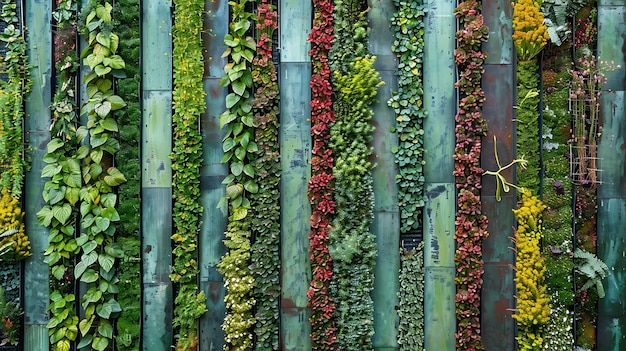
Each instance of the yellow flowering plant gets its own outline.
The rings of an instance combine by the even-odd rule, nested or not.
[[[15,262],[32,255],[30,251],[30,242],[24,231],[23,214],[17,198],[13,196],[7,188],[3,188],[1,192],[0,203],[0,261],[9,262]]]
[[[549,36],[546,25],[544,23],[544,15],[540,10],[541,4],[535,0],[518,0],[517,3],[512,3],[514,8],[513,17],[513,39],[518,57],[519,61],[528,61],[537,55],[547,43]]]
[[[518,209],[513,211],[518,222],[518,228],[514,237],[516,255],[516,274],[515,279],[517,295],[517,305],[513,318],[517,321],[518,331],[517,339],[520,350],[537,351],[542,350],[544,329],[550,318],[550,302],[545,281],[545,260],[540,251],[541,227],[541,216],[546,207],[530,190],[522,189],[522,204]]]

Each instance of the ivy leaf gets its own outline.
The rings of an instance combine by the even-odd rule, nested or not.
[[[255,173],[254,167],[250,164],[246,164],[243,168],[243,172],[247,175],[252,178],[254,177]]]
[[[233,162],[230,167],[231,173],[237,177],[243,172],[244,166],[242,162]]]
[[[87,269],[83,274],[81,277],[80,281],[83,282],[88,283],[92,283],[98,280],[99,277],[97,272],[95,270],[91,269]]]
[[[108,185],[112,187],[117,186],[126,182],[127,182],[127,180],[120,170],[115,167],[109,167],[107,170],[107,174],[104,178],[104,182]]]
[[[238,207],[234,208],[232,213],[233,220],[238,221],[242,220],[246,217],[248,213],[248,209],[244,207]]]
[[[111,103],[108,101],[103,101],[103,102],[96,104],[94,110],[97,115],[103,118],[107,117],[111,110]]]
[[[114,118],[108,117],[100,121],[100,125],[106,130],[116,132],[118,131],[118,127],[117,123]]]
[[[229,93],[226,98],[226,108],[229,109],[236,105],[241,99],[241,96],[238,95],[233,93]]]
[[[225,127],[223,126],[237,119],[237,115],[229,112],[230,111],[226,111],[220,115],[220,128],[221,128]]]
[[[98,333],[102,336],[106,338],[111,339],[113,338],[113,328],[111,324],[107,321],[102,321],[100,325],[98,327]]]
[[[51,273],[57,280],[61,280],[62,279],[65,272],[65,268],[67,268],[63,265],[56,265],[52,268]]]
[[[245,182],[244,185],[245,190],[251,193],[258,193],[259,188],[256,182],[250,179]]]
[[[57,138],[53,138],[48,144],[47,147],[47,151],[48,153],[52,153],[58,149],[62,147],[63,147],[64,143],[61,139]]]
[[[106,255],[102,255],[102,254],[98,256],[98,261],[102,269],[109,271],[113,268],[115,260],[113,257]]]
[[[91,324],[93,320],[93,317],[91,322],[88,322],[88,327],[87,325],[87,321],[83,320],[79,323],[79,327],[83,336],[77,346],[78,350],[79,349],[86,347],[90,345],[93,338],[92,334],[88,334],[90,327],[91,329]],[[85,328],[85,333],[83,333],[83,328]]]
[[[66,203],[60,206],[56,204],[52,209],[53,215],[60,223],[64,225],[70,217],[71,215],[72,210],[70,205]]]
[[[117,95],[112,95],[106,98],[106,99],[110,104],[112,112],[113,111],[118,110],[126,106],[128,106],[127,105],[121,97]]]
[[[97,64],[99,65],[95,66],[94,71],[97,75],[101,77],[111,72],[112,68],[110,67],[105,67],[105,66],[101,64]]]
[[[105,231],[109,228],[110,224],[111,221],[107,218],[101,217],[99,216],[95,218],[95,224],[97,228],[101,231]]]
[[[226,152],[230,151],[235,145],[235,142],[231,137],[227,138],[223,141],[222,146],[223,151]]]
[[[240,96],[243,96],[246,90],[246,86],[245,85],[242,81],[238,80],[232,82],[232,86],[231,84],[234,93]]]

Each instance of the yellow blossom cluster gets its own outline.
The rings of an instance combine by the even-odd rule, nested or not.
[[[541,255],[539,242],[541,238],[541,215],[545,208],[544,204],[528,190],[523,191],[522,204],[519,209],[513,210],[518,223],[518,228],[515,238],[517,256],[516,261],[516,274],[515,279],[517,295],[517,307],[513,318],[517,321],[519,350],[541,350],[543,342],[542,333],[546,324],[549,320],[550,311],[549,298],[547,292],[544,278],[546,269],[544,259]]]
[[[514,7],[513,18],[513,39],[519,60],[524,61],[530,60],[540,52],[547,43],[549,36],[547,31],[547,27],[544,23],[544,15],[540,10],[540,5],[534,0],[518,0],[517,3],[513,3]]]
[[[10,249],[2,258],[3,261],[18,261],[24,258],[31,256],[31,248],[29,239],[25,234],[24,225],[22,220],[23,216],[18,199],[12,196],[8,189],[4,188],[1,193],[0,202],[0,234],[12,229],[17,231],[14,234],[0,239],[0,248],[10,247]]]

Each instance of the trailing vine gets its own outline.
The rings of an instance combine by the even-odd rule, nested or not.
[[[119,186],[119,206],[120,222],[118,228],[118,240],[124,251],[124,258],[118,262],[119,280],[120,291],[118,297],[122,310],[116,324],[116,348],[121,351],[128,350],[137,350],[139,346],[141,313],[140,256],[139,224],[140,218],[140,174],[139,153],[141,109],[139,103],[139,51],[140,47],[139,30],[139,0],[119,0],[113,11],[113,16],[117,21],[120,40],[119,51],[126,64],[125,70],[126,78],[117,80],[116,85],[118,95],[127,103],[126,109],[120,110],[117,117],[120,128],[119,135],[121,148],[116,157],[119,170],[126,175],[127,182]]]
[[[333,72],[346,72],[350,71],[349,65],[357,57],[364,57],[367,53],[368,30],[367,26],[368,22],[367,15],[369,8],[366,1],[360,0],[334,0],[333,17],[333,34],[334,38],[333,43],[329,51],[329,61],[330,67]]]
[[[372,153],[371,142],[374,128],[370,123],[374,113],[369,107],[375,100],[381,81],[378,73],[373,67],[375,57],[369,56],[359,57],[352,61],[347,72],[335,72],[333,80],[336,98],[333,104],[336,120],[330,127],[330,144],[335,156],[335,164],[333,170],[335,185],[336,216],[332,220],[329,232],[329,251],[333,261],[333,279],[331,283],[331,292],[338,303],[335,316],[337,325],[337,347],[342,350],[373,350],[371,339],[374,333],[372,292],[374,280],[373,273],[377,251],[374,234],[370,230],[373,214],[374,198],[371,170],[374,165],[368,160]]]
[[[250,270],[252,209],[249,195],[259,192],[259,187],[255,180],[255,162],[259,149],[255,141],[254,116],[250,100],[253,82],[252,65],[257,47],[254,39],[249,35],[254,15],[246,11],[247,0],[229,1],[232,16],[232,20],[229,25],[229,32],[223,40],[227,47],[224,55],[229,57],[229,62],[225,68],[225,75],[221,82],[223,86],[230,85],[231,91],[226,98],[226,111],[220,115],[220,127],[228,126],[223,141],[223,150],[225,154],[221,162],[229,162],[230,173],[223,181],[226,186],[226,195],[217,207],[223,207],[228,201],[229,213],[225,244],[229,251],[219,261],[218,270],[224,277],[227,293],[225,297],[227,312],[222,327],[225,332],[225,350],[251,350],[253,346],[253,334],[251,329],[255,323],[253,312],[255,304],[254,294],[255,278]]]
[[[481,139],[486,133],[486,124],[482,114],[482,108],[485,98],[481,85],[483,69],[482,65],[486,57],[485,53],[481,52],[481,45],[488,39],[488,28],[484,25],[481,13],[481,1],[470,0],[462,3],[453,11],[459,20],[460,30],[455,34],[459,45],[455,51],[455,60],[458,66],[460,79],[455,85],[459,88],[460,100],[456,123],[455,169],[454,173],[458,190],[455,238],[457,245],[455,256],[456,275],[455,282],[457,287],[456,300],[456,311],[458,326],[456,335],[457,341],[457,350],[484,350],[480,333],[480,296],[483,270],[482,251],[483,240],[488,236],[486,216],[482,213],[480,195],[482,185],[481,176],[483,171],[480,167]]]
[[[424,350],[424,278],[425,274],[424,261],[424,244],[422,240],[413,251],[400,250],[401,264],[399,275],[398,308],[399,323],[398,330],[398,339],[399,351],[403,351]]]
[[[174,24],[172,30],[174,83],[173,98],[174,110],[173,119],[174,145],[172,154],[174,235],[172,234],[174,261],[170,278],[179,285],[175,301],[173,326],[179,328],[176,349],[180,351],[195,350],[198,344],[197,321],[206,310],[206,298],[203,291],[198,292],[197,279],[199,271],[197,258],[198,254],[198,237],[203,209],[200,203],[200,171],[202,164],[202,139],[199,128],[199,119],[205,108],[203,81],[204,66],[202,37],[204,1],[192,0],[174,0]]]
[[[75,299],[73,292],[74,270],[75,260],[86,240],[86,236],[76,239],[81,191],[83,187],[81,160],[78,156],[78,152],[89,153],[89,146],[79,146],[87,133],[82,129],[78,132],[79,125],[78,108],[76,101],[76,82],[75,77],[79,63],[76,53],[77,29],[77,4],[71,0],[58,2],[57,8],[53,15],[57,25],[54,40],[56,50],[54,59],[57,81],[57,85],[51,107],[52,117],[50,132],[52,137],[47,146],[47,152],[43,159],[46,164],[42,170],[42,177],[51,178],[44,184],[43,197],[46,204],[36,215],[41,225],[49,227],[49,244],[44,254],[51,271],[50,297],[51,303],[48,309],[52,313],[48,323],[50,342],[55,350],[62,351],[70,350],[71,343],[78,339],[79,318],[76,314]]]
[[[417,230],[421,227],[421,209],[424,204],[423,196],[425,179],[423,172],[424,160],[423,127],[426,111],[423,107],[423,74],[422,76],[424,53],[424,19],[425,15],[423,1],[409,1],[393,0],[397,10],[391,20],[393,30],[396,34],[392,46],[392,50],[399,58],[397,73],[398,77],[398,90],[387,103],[395,110],[397,124],[393,131],[398,133],[399,143],[398,147],[394,149],[395,161],[398,166],[399,173],[396,179],[399,187],[399,201],[401,220],[400,227],[402,234]]]
[[[309,250],[312,273],[312,277],[307,295],[308,299],[308,306],[311,310],[310,320],[312,348],[318,350],[336,350],[337,332],[333,318],[336,306],[330,293],[330,284],[333,273],[332,269],[333,263],[329,251],[329,226],[336,207],[333,197],[333,152],[329,145],[330,133],[330,126],[335,120],[332,102],[331,72],[328,61],[333,38],[333,3],[329,0],[313,0],[314,13],[313,26],[308,38],[311,45],[309,52],[312,66],[312,74],[310,83],[312,99],[310,104],[311,110],[311,131],[312,141],[311,176],[308,187],[308,194],[312,208],[312,214],[310,219],[311,231],[309,235],[310,245]]]
[[[257,193],[250,194],[254,216],[252,220],[254,241],[251,247],[251,269],[256,282],[254,296],[257,303],[255,332],[256,340],[255,346],[257,350],[279,350],[279,328],[280,272],[280,159],[278,138],[279,116],[279,98],[278,75],[272,59],[272,37],[278,26],[278,13],[269,0],[258,0],[256,21],[257,37],[256,54],[252,63],[252,74],[255,90],[252,102],[255,127],[255,138],[258,149],[254,165],[259,189]]]
[[[546,325],[550,319],[550,299],[548,295],[544,277],[546,270],[545,261],[541,254],[540,246],[542,222],[542,213],[545,209],[545,205],[529,190],[525,189],[522,194],[522,204],[518,209],[513,211],[518,222],[518,228],[515,234],[516,268],[516,273],[515,277],[517,304],[513,317],[517,323],[518,332],[516,338],[519,350],[543,350],[543,339]]]

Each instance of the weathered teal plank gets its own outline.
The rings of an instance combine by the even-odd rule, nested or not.
[[[483,213],[488,217],[489,223],[488,227],[489,237],[483,242],[483,259],[485,263],[481,299],[481,336],[486,349],[492,351],[509,351],[515,349],[515,325],[510,308],[515,307],[514,290],[514,271],[511,266],[514,262],[515,256],[512,250],[510,238],[513,234],[512,229],[516,222],[512,212],[517,200],[515,191],[502,195],[502,200],[498,202],[495,197],[496,181],[494,177],[483,177],[483,187],[481,193]],[[481,159],[481,166],[487,170],[497,170],[493,146],[493,137],[496,136],[500,161],[505,165],[515,157],[514,137],[515,133],[513,109],[516,94],[515,85],[515,61],[516,55],[512,39],[512,9],[511,2],[507,0],[482,0],[485,25],[489,28],[489,40],[483,46],[483,51],[487,53],[482,85],[486,98],[483,111],[488,127],[488,135],[483,139]],[[509,171],[505,175],[509,181],[514,181],[514,171]]]
[[[626,38],[622,33],[626,33],[626,6],[623,0],[618,1],[614,0],[611,5],[606,4],[606,7],[602,3],[598,8],[598,57],[603,61],[612,62],[616,65],[620,65],[620,68],[605,72],[607,79],[607,83],[603,86],[603,90],[624,91],[626,87],[626,68],[624,65],[626,52],[625,48]]]
[[[450,276],[455,274],[455,267],[427,267],[425,274],[425,290],[428,286],[429,294],[437,294],[440,300],[434,304],[430,304],[424,303],[425,321],[425,350],[455,350],[456,341],[455,334],[456,329],[455,306],[455,295],[456,291],[454,279],[450,280]],[[453,327],[449,328],[452,321]],[[425,291],[425,297],[427,296]]]
[[[148,0],[142,2],[141,37],[142,63],[141,68],[142,90],[142,146],[141,150],[142,170],[142,189],[141,218],[143,293],[142,350],[159,351],[169,350],[173,342],[172,320],[173,316],[173,287],[169,277],[172,261],[171,243],[172,227],[172,177],[171,162],[169,158],[172,148],[172,81],[171,0]]]
[[[49,275],[48,264],[43,261],[43,253],[48,245],[48,229],[39,225],[36,214],[44,204],[42,194],[44,181],[41,177],[41,172],[44,165],[43,159],[49,139],[51,93],[53,89],[51,82],[52,58],[51,3],[32,0],[26,0],[24,10],[27,30],[28,55],[33,85],[25,100],[25,125],[32,163],[25,176],[25,222],[33,256],[26,260],[24,268],[24,285],[28,287],[39,287],[24,289],[24,351],[45,351],[49,349],[46,324],[48,319],[47,308],[49,301],[48,281]]]
[[[226,308],[224,300],[225,290],[222,276],[216,266],[227,250],[222,242],[227,223],[227,215],[217,207],[219,201],[225,194],[225,187],[221,182],[228,173],[227,164],[220,163],[223,155],[222,144],[223,132],[219,127],[219,114],[225,110],[225,99],[228,89],[219,86],[219,81],[224,73],[223,69],[228,59],[221,56],[226,47],[222,40],[228,31],[229,9],[227,2],[206,0],[205,5],[205,14],[203,39],[205,50],[204,90],[207,94],[205,100],[207,108],[201,119],[203,151],[203,166],[201,170],[201,204],[204,210],[199,240],[200,289],[205,292],[207,311],[200,319],[200,351],[222,350],[224,343],[224,332],[221,327],[226,313]]]
[[[603,91],[600,98],[601,109],[600,110],[602,123],[603,127],[602,132],[601,141],[598,148],[598,155],[600,159],[598,163],[600,169],[602,170],[600,175],[603,182],[598,188],[598,198],[603,198],[626,197],[626,176],[624,170],[624,161],[626,158],[626,136],[625,103],[626,103],[624,91]]]
[[[280,25],[280,62],[284,63],[289,62],[310,62],[308,53],[310,46],[307,40],[308,35],[311,28],[312,14],[312,6],[311,1],[293,0],[279,0]]]
[[[308,236],[310,229],[309,219],[311,214],[310,204],[307,196],[308,182],[310,175],[311,140],[310,133],[309,109],[310,93],[309,83],[311,72],[310,63],[281,63],[280,104],[281,105],[280,146],[282,175],[280,188],[281,192],[281,250],[282,264],[281,279],[282,283],[281,296],[281,344],[283,350],[292,351],[311,350],[310,333],[310,325],[308,321],[307,296],[311,276],[308,252],[309,245]]]

